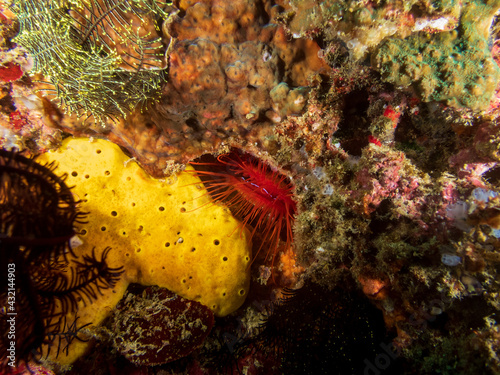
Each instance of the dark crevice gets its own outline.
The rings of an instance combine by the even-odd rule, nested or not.
[[[362,149],[368,144],[368,137],[369,133],[368,129],[369,123],[367,112],[369,106],[368,93],[366,90],[355,90],[347,95],[345,99],[342,119],[338,126],[338,130],[334,133],[334,137],[339,140],[342,148],[351,155],[356,156],[361,156]]]

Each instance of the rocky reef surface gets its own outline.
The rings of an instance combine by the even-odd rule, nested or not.
[[[189,162],[202,163],[235,149],[252,156],[291,182],[296,206],[292,248],[281,252],[272,263],[264,250],[252,261],[250,293],[242,307],[228,316],[217,319],[203,345],[181,360],[157,366],[130,363],[113,349],[117,327],[112,326],[113,317],[90,333],[98,350],[73,365],[73,374],[87,367],[91,373],[192,374],[244,373],[249,374],[322,374],[337,364],[339,373],[403,374],[500,374],[500,92],[500,48],[498,15],[500,1],[414,1],[180,0],[162,6],[162,17],[154,31],[163,42],[163,54],[150,70],[166,65],[159,95],[120,116],[112,116],[100,122],[72,110],[44,95],[47,83],[42,72],[30,74],[34,59],[15,38],[19,28],[16,15],[4,6],[0,34],[0,141],[4,149],[17,148],[32,156],[58,147],[70,135],[109,139],[120,146],[151,175],[163,179],[185,168]],[[265,246],[257,232],[253,237],[254,252]],[[302,360],[309,347],[319,361]],[[348,353],[354,342],[363,342],[359,353]]]

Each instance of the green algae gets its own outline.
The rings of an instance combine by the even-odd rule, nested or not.
[[[424,101],[445,101],[449,105],[457,107],[468,107],[474,109],[479,109],[487,106],[495,90],[497,81],[500,77],[500,70],[491,57],[486,40],[479,37],[475,39],[468,39],[459,36],[457,32],[452,31],[433,35],[422,33],[404,39],[391,39],[382,45],[375,56],[374,63],[375,67],[380,70],[385,80],[401,87],[413,87],[420,98]]]
[[[491,55],[488,44],[488,30],[492,17],[498,6],[498,1],[487,5],[470,3],[463,8],[459,27],[455,30],[432,34],[421,32],[412,35],[404,39],[396,38],[390,38],[381,44],[372,58],[372,65],[381,72],[383,79],[400,87],[412,87],[418,96],[425,102],[434,101],[445,101],[448,105],[456,107],[466,107],[478,110],[487,107],[495,91],[497,83],[500,77],[500,70]]]
[[[489,43],[490,29],[494,15],[500,6],[500,1],[471,1],[461,2],[452,0],[434,1],[411,1],[407,2],[389,1],[375,3],[364,1],[322,1],[312,6],[304,0],[290,0],[291,15],[282,22],[295,37],[312,37],[320,35],[331,44],[340,39],[345,43],[353,60],[358,61],[370,56],[373,69],[380,72],[384,80],[401,88],[411,89],[423,102],[442,101],[453,107],[480,110],[487,107],[500,79],[500,70],[491,55]]]

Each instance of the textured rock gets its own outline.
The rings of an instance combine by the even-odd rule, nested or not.
[[[173,361],[185,356],[200,347],[214,324],[214,318],[211,310],[198,302],[187,300],[165,289],[154,287],[149,287],[145,289],[134,286],[126,295],[116,308],[113,319],[113,337],[114,347],[131,362],[137,365],[157,365]]]

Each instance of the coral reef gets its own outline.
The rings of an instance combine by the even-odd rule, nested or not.
[[[234,373],[261,374],[291,371],[280,359],[299,369],[307,360],[293,361],[316,344],[311,338],[328,341],[345,328],[338,321],[306,327],[309,305],[279,302],[283,291],[270,276],[276,273],[280,284],[315,292],[313,297],[340,316],[355,309],[382,314],[367,330],[384,331],[375,341],[363,335],[357,336],[373,358],[359,356],[356,372],[384,373],[387,365],[397,364],[403,374],[425,373],[500,374],[498,351],[500,304],[499,261],[500,93],[498,89],[500,54],[499,1],[373,1],[237,0],[175,0],[161,29],[168,63],[168,82],[163,82],[159,102],[104,124],[78,121],[62,113],[55,104],[32,93],[41,87],[27,74],[12,82],[2,82],[1,118],[3,143],[36,152],[58,143],[68,133],[109,139],[124,148],[148,173],[165,178],[164,187],[186,185],[178,203],[149,205],[143,216],[152,224],[133,220],[123,236],[122,214],[140,196],[159,203],[151,185],[118,201],[100,195],[102,186],[117,193],[132,184],[125,179],[132,161],[123,168],[122,183],[113,189],[104,175],[92,193],[77,190],[86,180],[93,180],[92,158],[76,158],[80,169],[67,168],[70,183],[74,183],[83,207],[98,202],[90,211],[101,212],[98,220],[78,228],[87,230],[82,239],[110,237],[124,252],[113,260],[125,265],[125,279],[162,285],[156,277],[167,268],[145,244],[169,249],[187,247],[186,228],[168,227],[160,232],[152,229],[168,215],[196,216],[195,222],[202,222],[201,206],[214,204],[192,171],[179,175],[172,185],[172,175],[191,161],[203,163],[231,152],[249,156],[290,183],[295,210],[292,247],[276,256],[275,268],[266,257],[255,259],[249,270],[242,264],[226,273],[252,285],[227,316],[215,319],[214,327],[201,347],[182,359],[158,367],[135,367],[113,352],[111,338],[95,334],[101,352],[81,360],[83,368],[103,368],[103,374],[131,371],[146,373]],[[280,350],[280,338],[262,345],[251,345],[261,336],[260,322],[290,332],[287,321],[281,326],[273,320],[272,305],[281,317],[289,311],[306,335]],[[21,60],[30,58],[11,41],[15,33],[7,18],[2,27],[4,55],[27,72]],[[249,220],[244,236],[255,231],[253,249],[267,253],[271,246]],[[219,235],[219,246],[205,240],[220,262],[220,246],[232,240]],[[353,358],[339,347],[324,357]],[[237,242],[238,222],[223,228]],[[220,217],[235,207],[211,206]],[[236,253],[244,260],[250,249],[242,245]],[[202,266],[203,260],[197,256],[188,267]],[[110,322],[102,321],[102,331],[111,332]],[[380,346],[392,345],[394,358]],[[179,289],[168,287],[185,298],[181,281]],[[113,163],[123,164],[129,158],[122,156]],[[94,166],[102,174],[112,169]],[[342,299],[343,311],[333,300]],[[209,293],[220,297],[221,290]],[[215,358],[225,359],[220,366]]]
[[[278,155],[281,166],[294,157],[291,169],[304,178],[294,179],[298,206],[294,236],[300,264],[306,268],[306,275],[325,286],[337,285],[338,273],[347,268],[357,280],[364,293],[383,311],[386,326],[398,333],[394,342],[409,368],[420,368],[419,361],[425,361],[426,373],[451,368],[456,373],[493,372],[498,366],[491,339],[497,330],[498,302],[497,266],[498,242],[495,235],[497,209],[496,196],[498,180],[494,153],[481,153],[484,130],[477,121],[471,130],[468,120],[474,116],[461,118],[461,113],[448,108],[441,113],[438,108],[411,101],[400,94],[384,95],[371,91],[373,87],[383,87],[372,78],[366,78],[364,87],[346,87],[357,99],[344,106],[342,119],[338,119],[330,136],[319,141],[307,129],[331,129],[331,117],[315,115],[332,110],[310,99],[307,115],[287,119],[280,124],[280,140],[290,148]],[[468,352],[461,360],[442,355],[454,342]],[[425,353],[431,337],[440,349],[432,357]],[[494,128],[496,121],[483,119],[488,129]],[[496,149],[499,141],[495,138],[488,149]],[[371,131],[378,139],[378,143],[370,142]],[[395,117],[393,107],[405,114]],[[338,94],[331,96],[334,104]],[[495,134],[488,132],[488,140]],[[481,203],[477,197],[480,192],[482,197]],[[473,341],[474,347],[465,343]]]
[[[448,105],[480,109],[486,108],[496,88],[500,70],[493,60],[488,46],[489,28],[500,3],[494,1],[486,2],[429,2],[427,7],[417,1],[396,2],[390,1],[379,4],[373,4],[363,1],[354,2],[340,1],[319,1],[311,7],[307,1],[291,0],[282,2],[287,11],[282,17],[287,29],[295,36],[309,37],[323,35],[326,40],[343,40],[354,59],[361,59],[371,53],[372,67],[381,72],[383,79],[401,87],[412,87],[422,101],[446,101]]]
[[[488,32],[472,25],[479,18],[486,18],[484,24],[488,29],[491,24],[491,19],[498,8],[493,5],[478,7],[469,3],[462,11],[460,26],[455,30],[438,33],[433,35],[423,32],[416,33],[404,39],[392,38],[380,45],[373,57],[373,63],[387,81],[401,87],[412,86],[421,100],[426,102],[433,101],[445,101],[449,105],[479,109],[487,107],[496,88],[500,75],[500,69],[493,60],[488,45]]]
[[[357,60],[364,58],[371,52],[385,39],[392,37],[405,38],[413,32],[424,31],[436,32],[454,29],[457,25],[463,3],[455,1],[442,2],[438,1],[431,1],[421,2],[414,0],[402,2],[390,0],[382,3],[377,3],[366,1],[339,1],[331,0],[310,2],[302,0],[282,0],[278,2],[286,9],[280,17],[294,37],[315,37],[321,34],[326,41],[341,40],[349,49],[353,56]]]
[[[231,3],[219,3],[206,0],[199,2],[181,2],[177,5],[179,13],[172,12],[163,26],[163,36],[175,38],[169,49],[168,82],[163,85],[161,100],[156,104],[151,104],[144,112],[139,109],[116,123],[109,121],[103,126],[89,122],[82,123],[67,117],[57,125],[76,135],[92,135],[105,134],[108,138],[126,148],[150,174],[161,176],[165,170],[169,174],[177,169],[172,162],[185,163],[205,153],[219,150],[229,143],[237,145],[242,142],[246,144],[259,143],[271,136],[270,126],[286,115],[298,114],[303,110],[307,97],[309,77],[326,68],[326,64],[318,58],[319,47],[315,42],[307,40],[289,41],[283,29],[269,21],[278,10],[267,1],[261,5],[241,0]]]
[[[0,79],[0,143],[4,149],[28,149],[36,153],[43,152],[60,144],[61,140],[60,131],[54,128],[55,124],[62,118],[57,109],[48,105],[48,99],[36,96],[33,92],[31,79],[26,73],[19,77],[19,69],[24,73],[33,68],[33,61],[29,54],[23,48],[12,43],[11,39],[16,35],[16,23],[4,15],[0,24],[0,59],[4,73],[9,75],[9,81]],[[1,8],[2,14],[9,14],[8,10]],[[10,80],[17,77],[17,80]],[[9,70],[14,69],[14,73]]]

